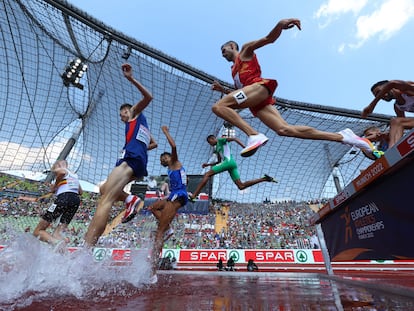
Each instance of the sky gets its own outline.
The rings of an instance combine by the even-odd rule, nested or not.
[[[284,30],[276,42],[256,50],[262,69],[263,77],[277,79],[279,84],[275,95],[282,98],[320,105],[352,109],[361,111],[373,98],[369,88],[377,81],[389,79],[413,80],[410,74],[413,70],[412,52],[414,44],[412,40],[414,25],[414,0],[291,0],[287,1],[267,0],[255,2],[244,0],[235,1],[221,0],[200,1],[180,0],[173,1],[161,0],[119,0],[115,2],[98,0],[68,0],[71,4],[116,30],[202,71],[231,84],[230,64],[221,55],[220,46],[229,39],[241,44],[266,36],[281,18],[297,18],[301,20],[302,30],[292,29]],[[377,106],[375,113],[394,115],[392,103],[381,101]]]

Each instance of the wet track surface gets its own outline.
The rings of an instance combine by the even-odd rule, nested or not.
[[[86,310],[227,310],[380,310],[414,310],[414,293],[412,289],[395,285],[401,277],[382,279],[380,274],[374,279],[346,277],[344,282],[341,277],[329,278],[323,275],[307,273],[271,273],[261,272],[257,273],[241,272],[209,272],[161,271],[158,277],[158,283],[154,285],[145,285],[139,288],[124,283],[104,284],[80,299],[72,296],[42,297],[37,296],[33,302],[30,297],[30,292],[21,298],[21,306],[14,305],[13,310],[41,311]]]
[[[0,311],[20,310],[29,311],[62,311],[89,310],[93,311],[166,310],[170,311],[181,310],[199,311],[210,310],[218,311],[231,310],[278,310],[282,311],[321,310],[414,310],[414,269],[407,265],[382,265],[365,267],[347,266],[336,272],[334,276],[327,276],[325,271],[300,272],[291,270],[250,272],[240,271],[201,271],[197,269],[159,271],[157,284],[148,285],[151,275],[147,252],[132,251],[130,256],[136,259],[127,265],[114,266],[111,257],[98,263],[87,249],[81,249],[76,252],[56,252],[47,245],[39,243],[32,236],[22,235],[16,238],[11,245],[0,252]]]

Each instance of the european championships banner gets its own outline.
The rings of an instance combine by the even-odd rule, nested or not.
[[[384,176],[339,207],[324,219],[321,223],[330,257],[332,261],[363,260],[379,260],[414,259],[413,237],[414,233],[414,203],[413,196],[414,160],[401,167],[394,173]]]

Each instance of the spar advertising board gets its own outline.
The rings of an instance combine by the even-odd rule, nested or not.
[[[236,264],[246,264],[249,259],[253,259],[256,263],[279,264],[324,264],[324,259],[320,249],[225,249],[163,249],[161,256],[164,257],[176,258],[177,263],[188,264],[198,264],[215,265],[220,258],[225,262],[232,256]],[[151,253],[149,249],[131,249],[109,248],[102,248],[96,247],[90,252],[96,262],[111,266],[127,266],[140,261],[147,261]],[[353,263],[391,264],[402,262],[409,264],[414,264],[414,260],[389,260],[385,261],[365,260],[358,260]],[[76,247],[68,247],[68,253],[73,253],[81,249]],[[8,248],[6,245],[0,245],[0,253]],[[347,264],[352,264],[352,262],[347,262]]]
[[[244,250],[236,249],[182,249],[177,252],[178,257],[178,262],[183,263],[217,263],[219,259],[227,261],[231,256],[236,263],[247,263],[249,259],[253,259],[257,263],[320,263],[324,261],[320,250],[302,249],[242,249]],[[168,253],[174,250],[163,250],[163,257],[168,256]]]

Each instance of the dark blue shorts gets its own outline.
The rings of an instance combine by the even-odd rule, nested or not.
[[[181,206],[185,206],[187,204],[188,200],[188,195],[187,191],[183,190],[180,190],[176,191],[172,191],[167,199],[167,200],[172,202],[176,201],[180,202]]]
[[[126,162],[128,166],[132,168],[134,175],[137,178],[148,176],[147,168],[146,167],[146,163],[144,163],[141,159],[129,158],[122,158],[117,161],[116,166],[119,166],[121,163]]]

